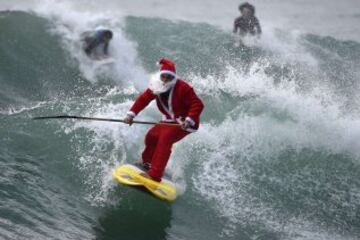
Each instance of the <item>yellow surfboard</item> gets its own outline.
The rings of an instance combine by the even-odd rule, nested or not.
[[[136,166],[129,164],[124,164],[116,167],[113,173],[113,178],[122,184],[132,186],[142,186],[146,188],[149,192],[153,194],[157,197],[163,200],[171,201],[175,200],[177,196],[175,184],[168,180],[164,179],[160,182],[154,181],[139,174],[144,173],[144,171]]]

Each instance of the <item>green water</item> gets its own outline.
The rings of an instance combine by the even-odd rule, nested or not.
[[[76,39],[66,41],[58,29],[59,21],[21,12],[0,12],[0,84],[0,135],[0,239],[297,239],[356,239],[360,234],[360,174],[358,138],[360,131],[357,115],[360,44],[352,41],[340,41],[330,37],[303,35],[292,41],[286,32],[277,32],[277,40],[286,45],[295,44],[299,52],[290,57],[261,45],[235,48],[230,34],[210,25],[201,23],[176,22],[155,18],[127,17],[123,26],[114,26],[132,43],[139,60],[134,65],[128,64],[127,70],[136,69],[140,65],[147,74],[157,70],[156,61],[160,56],[168,56],[176,61],[179,74],[192,84],[205,103],[201,129],[176,145],[167,170],[179,187],[181,194],[173,204],[163,202],[139,191],[118,185],[111,179],[111,172],[117,164],[132,162],[138,158],[143,147],[143,138],[149,127],[134,125],[130,127],[113,123],[62,121],[32,121],[33,116],[65,114],[122,118],[139,92],[130,81],[122,79],[118,71],[126,71],[119,66],[101,69],[95,80],[88,79],[80,58],[69,49]],[[156,120],[160,119],[152,105],[139,119]],[[119,53],[125,55],[133,53],[126,48],[119,48]]]

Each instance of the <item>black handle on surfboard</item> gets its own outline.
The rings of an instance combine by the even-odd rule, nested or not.
[[[57,116],[46,116],[34,117],[31,119],[35,120],[54,119],[68,119],[87,120],[97,121],[116,122],[125,123],[125,121],[120,119],[99,118],[89,117],[80,116],[64,115],[59,115]],[[163,123],[143,121],[138,121],[134,120],[133,123],[138,124],[155,125],[157,124],[164,125],[179,126],[179,124],[175,123]]]

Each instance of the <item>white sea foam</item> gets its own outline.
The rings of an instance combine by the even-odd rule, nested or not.
[[[201,130],[193,136],[188,146],[198,146],[199,150],[196,161],[197,169],[192,177],[193,184],[201,196],[211,202],[215,202],[219,215],[227,218],[229,222],[223,233],[232,236],[236,231],[236,226],[254,221],[263,222],[268,228],[277,232],[284,232],[291,239],[328,239],[339,239],[338,235],[329,233],[319,225],[309,223],[306,219],[298,218],[293,219],[295,223],[282,222],[281,215],[277,216],[276,211],[265,202],[259,201],[259,196],[253,196],[247,191],[254,187],[250,179],[255,176],[260,178],[268,176],[256,176],[255,165],[261,166],[261,161],[276,161],[280,155],[288,149],[299,152],[303,149],[321,150],[329,154],[350,154],[357,160],[360,156],[358,138],[360,130],[359,120],[343,113],[341,103],[334,101],[332,91],[326,88],[315,88],[309,92],[303,93],[294,81],[285,82],[275,85],[273,79],[265,74],[262,67],[256,63],[246,75],[230,67],[227,75],[220,79],[212,77],[204,78],[193,76],[193,86],[198,91],[217,98],[224,92],[228,93],[235,97],[248,97],[238,103],[238,106],[224,116],[225,120],[219,124],[203,124]],[[267,181],[278,181],[282,179],[270,179]],[[191,152],[186,157],[191,158]],[[258,194],[264,191],[259,189]]]
[[[333,94],[326,84],[313,84],[311,90],[304,92],[299,86],[295,75],[284,81],[274,85],[274,79],[266,74],[267,60],[262,59],[252,65],[246,74],[228,65],[228,73],[221,77],[209,76],[205,78],[193,75],[189,79],[198,93],[206,97],[212,96],[221,107],[221,94],[226,93],[234,98],[243,97],[231,111],[225,114],[215,123],[204,119],[201,129],[176,145],[168,170],[175,178],[181,189],[186,194],[186,186],[191,182],[197,195],[217,211],[219,216],[226,218],[228,224],[224,224],[223,235],[234,236],[239,225],[249,223],[261,223],[270,231],[285,233],[285,239],[336,239],[343,238],[301,216],[292,218],[286,223],[270,203],[261,201],[262,188],[258,190],[256,195],[251,191],[258,187],[251,182],[252,177],[266,178],[266,175],[255,175],[256,167],[272,161],[289,148],[298,152],[304,149],[322,150],[330,154],[348,154],[357,160],[360,156],[360,148],[358,140],[360,134],[359,119],[343,112],[341,99],[335,99]],[[92,3],[81,9],[81,4],[55,1],[43,1],[38,5],[24,4],[23,9],[30,8],[37,13],[55,21],[53,31],[61,36],[65,48],[78,64],[85,77],[92,81],[96,81],[99,74],[119,75],[119,83],[125,84],[134,93],[133,85],[140,89],[146,85],[147,75],[137,60],[136,45],[124,36],[123,27],[122,10],[112,9]],[[143,139],[147,129],[143,126],[128,127],[120,124],[97,122],[80,122],[73,125],[66,125],[66,132],[73,134],[73,141],[77,142],[77,150],[80,156],[79,167],[88,176],[86,183],[90,189],[89,198],[99,204],[107,203],[113,184],[110,171],[118,164],[131,161],[139,157],[143,146]],[[78,43],[80,34],[85,31],[100,27],[113,29],[115,33],[111,48],[117,62],[114,68],[95,71],[81,51]],[[278,37],[275,29],[265,28],[263,38],[259,41],[259,45],[277,54],[280,63],[299,63],[306,67],[317,70],[318,62],[299,44],[298,31],[290,31],[289,35]],[[122,103],[109,103],[97,105],[100,109],[88,109],[87,115],[102,117],[123,117],[131,104],[129,100]],[[158,119],[153,107],[140,116],[153,120]],[[199,9],[202,2],[192,9],[197,14],[204,11]],[[281,180],[274,177],[266,180],[275,182]],[[312,75],[306,75],[305,79],[312,82]],[[358,189],[353,189],[354,195],[359,194]],[[212,106],[206,106],[207,111],[211,111]],[[112,0],[110,6],[118,6]],[[84,134],[89,138],[84,142]],[[200,20],[198,15],[192,19]],[[115,91],[108,94],[119,94]],[[185,179],[187,174],[192,176]],[[102,10],[96,12],[97,7]]]
[[[76,7],[73,2],[67,1],[50,1],[42,1],[32,5],[31,7],[27,5],[18,8],[22,10],[30,9],[33,12],[49,19],[54,23],[50,29],[55,34],[59,36],[64,45],[64,50],[71,56],[69,60],[78,65],[85,78],[93,82],[104,76],[110,77],[120,84],[125,85],[133,84],[139,90],[143,90],[146,86],[147,76],[137,59],[136,45],[127,39],[123,31],[124,24],[123,15],[120,10],[110,10],[102,12],[96,11],[88,11]],[[110,43],[109,50],[111,57],[115,59],[114,64],[104,65],[100,67],[86,56],[82,50],[81,34],[88,31],[93,31],[99,29],[109,29],[113,31],[114,36]]]

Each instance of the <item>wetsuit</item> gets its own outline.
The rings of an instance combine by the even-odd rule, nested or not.
[[[170,93],[170,90],[169,90],[165,92],[160,94],[160,98],[163,103],[168,109],[169,105],[168,107],[168,101]]]
[[[109,45],[108,41],[105,41],[104,34],[108,31],[106,30],[99,30],[92,36],[88,36],[84,38],[85,46],[84,45],[84,50],[87,55],[91,55],[97,47],[101,45],[101,44],[105,45],[103,47],[103,53],[104,55],[108,55],[108,49]]]
[[[234,22],[234,28],[233,32],[235,33],[239,31],[240,35],[244,35],[248,34],[255,35],[260,35],[261,33],[261,28],[258,19],[254,16],[247,18],[241,16],[237,18],[236,18]]]

